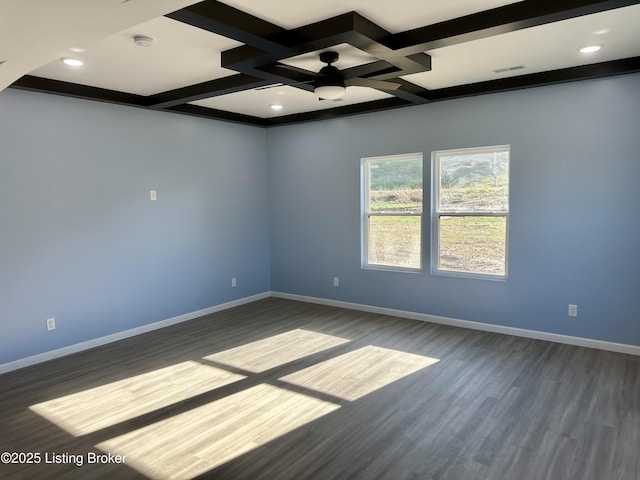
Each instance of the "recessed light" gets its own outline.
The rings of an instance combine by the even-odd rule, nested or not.
[[[584,53],[586,54],[590,53],[594,53],[600,50],[602,46],[600,45],[588,45],[590,46],[585,46],[578,49],[580,53]]]
[[[269,106],[271,107],[270,108],[275,111],[279,111],[283,109],[283,105],[273,104]]]
[[[64,57],[60,60],[65,64],[71,66],[81,66],[85,63],[79,59]]]

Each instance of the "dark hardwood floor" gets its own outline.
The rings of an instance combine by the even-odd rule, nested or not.
[[[33,460],[31,464],[0,464],[0,478],[7,479],[184,479],[191,478],[254,479],[585,480],[640,480],[640,357],[458,328],[279,299],[271,298],[0,376],[0,452],[23,452],[15,460]]]

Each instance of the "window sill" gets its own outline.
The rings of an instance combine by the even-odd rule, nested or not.
[[[406,273],[422,273],[423,270],[420,268],[415,268],[403,267],[380,265],[372,265],[363,265],[362,269],[366,270],[385,271],[389,272]]]
[[[470,272],[442,271],[444,270],[433,270],[429,273],[436,276],[442,276],[464,278],[476,280],[484,280],[501,282],[505,282],[509,279],[507,275],[502,276],[498,275],[482,274]]]

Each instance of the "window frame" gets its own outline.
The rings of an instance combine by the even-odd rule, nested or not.
[[[431,156],[432,160],[431,203],[431,219],[430,223],[431,233],[431,247],[430,258],[432,274],[459,277],[489,280],[506,281],[508,277],[509,253],[509,232],[510,198],[511,146],[507,144],[491,146],[462,148],[433,151]],[[440,186],[441,182],[440,173],[441,168],[440,158],[446,156],[479,153],[492,153],[496,152],[508,152],[507,189],[507,212],[489,211],[485,212],[469,211],[449,211],[440,209]],[[504,275],[499,275],[477,272],[471,272],[441,269],[440,264],[440,217],[505,217],[505,242]]]
[[[424,179],[424,155],[421,151],[416,153],[396,154],[361,158],[360,166],[361,172],[361,268],[366,269],[413,273],[421,273],[423,270],[424,258],[423,252],[424,238],[424,227],[425,223],[424,214],[425,210]],[[404,212],[371,212],[369,208],[370,172],[369,164],[374,162],[395,161],[406,160],[420,158],[422,170],[421,186],[422,194],[422,207],[420,213]],[[419,217],[420,221],[419,250],[419,267],[413,267],[369,263],[369,256],[370,218],[373,216],[388,216],[393,217],[410,216]]]

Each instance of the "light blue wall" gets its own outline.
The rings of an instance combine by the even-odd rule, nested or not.
[[[498,94],[267,130],[183,116],[10,90],[0,93],[0,364],[270,290],[313,296],[610,341],[640,345],[640,256],[637,252],[640,234],[640,74],[622,77]],[[512,148],[509,280],[505,283],[430,275],[427,262],[423,273],[397,273],[360,269],[360,157],[423,151],[427,160],[432,150],[510,143]],[[579,304],[579,318],[567,318],[567,304]],[[44,320],[55,316],[59,329],[47,333]],[[158,190],[158,202],[148,201],[149,189]],[[428,260],[429,232],[426,224],[424,252]],[[341,278],[340,288],[332,287],[332,276]],[[230,287],[230,276],[238,277],[238,288]],[[425,168],[425,185],[430,183],[430,171]]]
[[[270,290],[265,139],[265,129],[53,96],[9,90],[0,93],[0,364]],[[57,331],[47,332],[44,325],[47,317],[56,317]],[[158,201],[149,201],[149,189],[157,189]],[[232,275],[238,278],[237,289],[229,286]]]
[[[640,345],[640,75],[628,76],[476,97],[347,118],[270,129],[267,135],[269,176],[272,290],[589,338]],[[429,155],[433,150],[511,144],[511,212],[509,234],[509,280],[503,282],[436,276],[429,273],[429,225],[425,226],[424,245],[425,271],[419,274],[364,270],[360,267],[360,161],[361,157],[417,152],[426,154],[425,185],[430,185]],[[567,317],[568,303],[579,305],[579,318]],[[340,276],[341,287],[332,287],[332,276]]]

